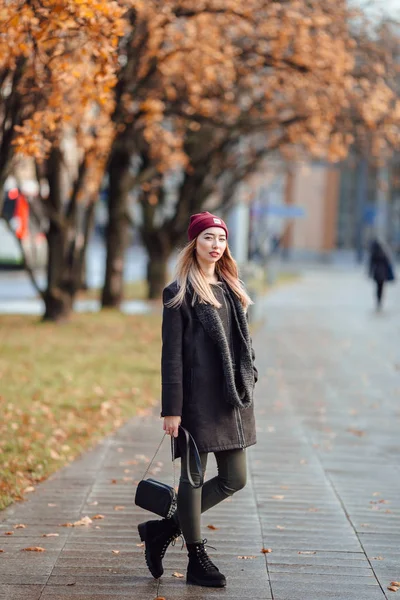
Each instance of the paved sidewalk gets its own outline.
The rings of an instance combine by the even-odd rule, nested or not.
[[[147,515],[133,505],[134,486],[160,438],[161,420],[145,416],[132,421],[117,434],[37,488],[26,503],[14,505],[0,515],[0,600],[153,600],[158,595],[170,600],[197,600],[219,598],[268,600],[380,600],[396,596],[386,589],[392,580],[400,581],[400,286],[388,289],[387,307],[381,315],[373,313],[371,285],[357,273],[312,271],[296,284],[276,289],[266,300],[266,324],[256,335],[255,344],[261,380],[257,387],[258,443],[249,453],[250,481],[244,490],[204,516],[204,535],[216,549],[209,551],[228,578],[228,588],[219,591],[187,586],[184,580],[172,576],[174,572],[185,574],[186,556],[179,543],[166,554],[165,572],[158,591],[145,566],[136,527]],[[168,447],[165,443],[155,474],[169,480]],[[104,516],[86,527],[60,527],[95,514]],[[45,552],[22,552],[22,548],[40,546]],[[273,549],[270,554],[261,554],[262,547]],[[56,532],[58,537],[41,537]],[[13,528],[22,523],[26,528]]]

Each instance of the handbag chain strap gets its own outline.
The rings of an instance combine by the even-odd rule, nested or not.
[[[149,471],[158,453],[167,434],[165,432],[158,446],[141,479],[142,480],[145,478]],[[173,470],[173,486],[176,491],[176,475],[175,452],[175,447],[172,437],[171,439],[172,456]]]
[[[172,454],[173,474],[173,487],[175,491],[177,491],[176,478],[176,473],[175,454],[175,445],[174,440],[171,436],[171,446]]]
[[[186,450],[185,455],[187,476],[192,487],[196,489],[203,485],[203,475],[201,462],[198,450],[194,440],[187,430],[180,426],[180,431],[184,434],[186,445]],[[192,443],[197,472],[199,476],[199,483],[195,484],[191,475],[190,462],[190,443]],[[175,452],[175,445],[174,440],[171,436],[172,463],[173,465],[173,486],[176,491],[176,475]],[[142,477],[142,481],[145,478],[151,467],[161,447],[167,433],[164,434],[157,448]]]

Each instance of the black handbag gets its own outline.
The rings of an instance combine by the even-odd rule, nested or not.
[[[165,433],[137,488],[135,496],[135,504],[139,507],[154,513],[165,518],[170,518],[176,510],[177,506],[177,497],[175,481],[175,443],[171,436],[171,443],[174,479],[174,483],[173,487],[152,478],[144,479],[150,469],[152,464],[160,449],[166,435]],[[187,472],[189,481],[193,488],[197,488],[201,487],[204,481],[199,453],[195,442],[192,435],[180,425],[178,439],[183,441],[180,445],[182,452],[182,460],[186,460]],[[199,476],[199,483],[195,484],[191,475],[190,466],[190,457],[191,447],[196,465],[196,469]]]

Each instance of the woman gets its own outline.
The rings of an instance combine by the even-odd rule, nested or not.
[[[383,244],[376,239],[371,243],[369,263],[369,274],[371,278],[375,280],[376,288],[376,302],[377,310],[381,310],[383,295],[383,291],[385,282],[394,280],[394,274],[393,267],[390,260],[388,251],[385,251]]]
[[[164,289],[163,298],[164,307],[162,330],[162,407],[163,427],[167,434],[177,439],[180,423],[191,433],[198,447],[204,474],[209,453],[214,452],[219,475],[205,482],[202,487],[195,489],[189,483],[185,462],[181,460],[181,475],[179,484],[177,513],[170,519],[151,521],[139,525],[139,533],[145,544],[146,563],[155,579],[163,574],[162,560],[168,545],[181,535],[185,538],[188,554],[187,583],[212,587],[226,586],[226,578],[211,561],[207,554],[200,527],[201,514],[244,487],[246,480],[246,459],[245,448],[256,443],[253,403],[253,390],[257,377],[246,315],[246,311],[251,301],[238,277],[238,269],[228,247],[228,228],[222,219],[206,211],[191,216],[188,231],[189,242],[179,255],[176,280]],[[193,460],[190,469],[193,480],[199,482]],[[179,438],[175,442],[177,455],[180,455]]]

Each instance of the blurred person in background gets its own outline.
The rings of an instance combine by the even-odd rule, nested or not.
[[[381,310],[382,306],[384,286],[386,282],[394,281],[395,277],[389,250],[382,241],[375,238],[372,242],[370,247],[369,264],[369,276],[375,281],[376,287],[376,306],[377,310]]]

